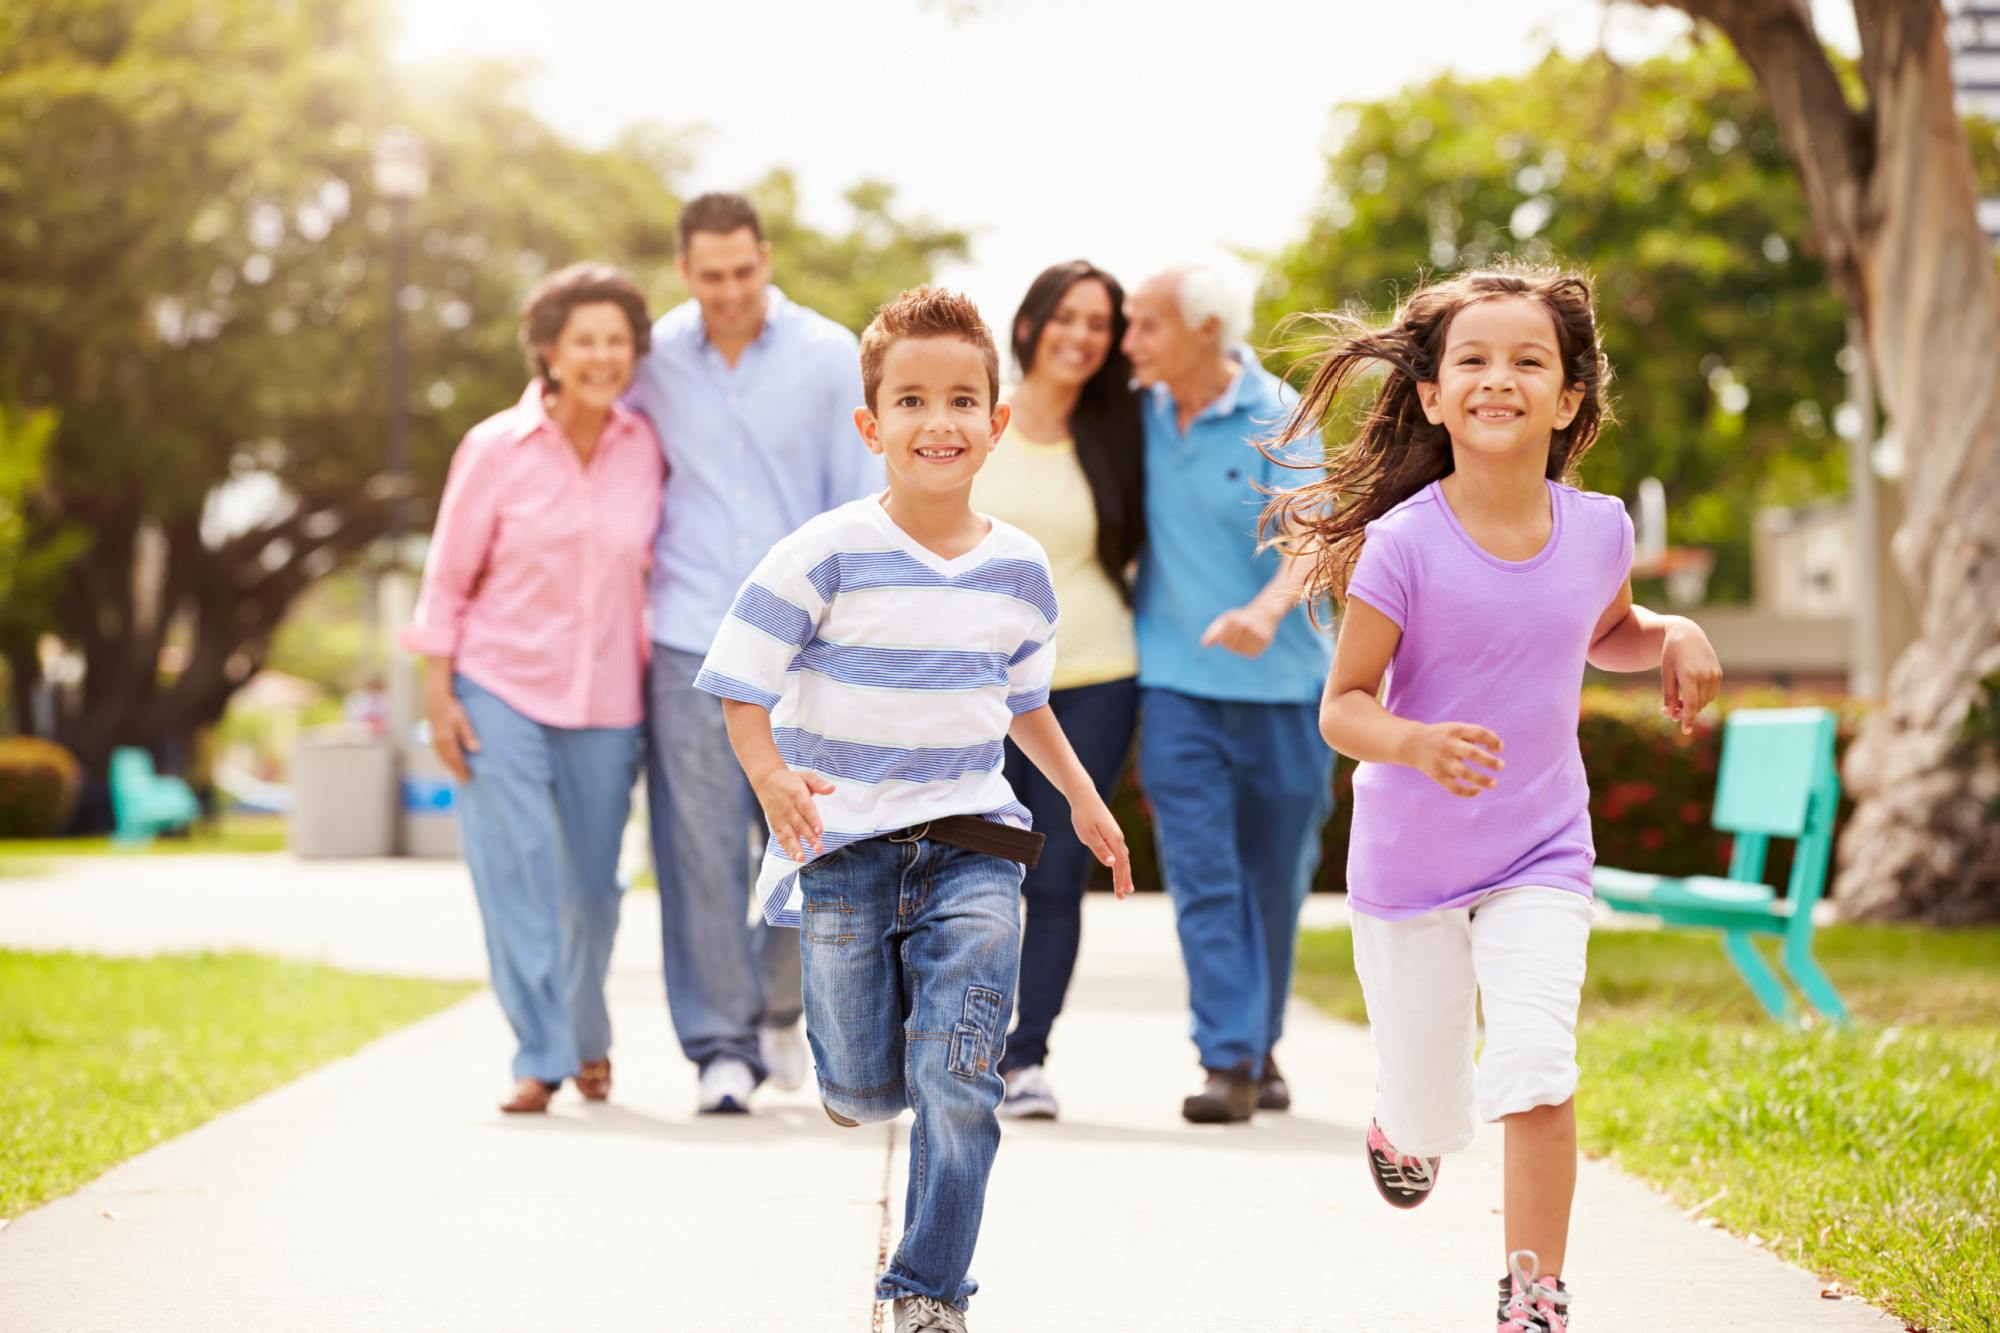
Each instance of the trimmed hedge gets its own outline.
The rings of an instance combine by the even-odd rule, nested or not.
[[[1770,689],[1730,692],[1724,705],[1705,711],[1692,736],[1682,737],[1676,725],[1659,713],[1657,692],[1591,686],[1583,694],[1578,736],[1590,783],[1593,828],[1599,863],[1629,870],[1676,875],[1725,873],[1731,840],[1708,826],[1721,750],[1722,720],[1731,709],[1819,705],[1838,713],[1837,755],[1843,756],[1864,711],[1859,703],[1842,698],[1808,697]],[[1137,783],[1135,764],[1124,776],[1112,802],[1133,854],[1135,880],[1142,889],[1160,888],[1148,805]],[[1314,883],[1315,891],[1344,890],[1353,762],[1342,758],[1335,775],[1336,811],[1323,832],[1321,864]],[[1790,867],[1790,844],[1775,844],[1768,858],[1766,880],[1782,888]],[[1843,825],[1852,803],[1843,798],[1840,818]],[[1100,870],[1096,886],[1108,888],[1109,876]]]
[[[80,768],[74,757],[60,744],[32,737],[0,737],[0,838],[49,838],[65,830],[74,812],[80,786]]]

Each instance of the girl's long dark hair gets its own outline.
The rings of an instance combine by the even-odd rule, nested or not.
[[[1040,336],[1071,288],[1083,281],[1102,283],[1112,304],[1111,345],[1103,366],[1084,384],[1069,422],[1080,464],[1090,488],[1097,517],[1096,558],[1128,604],[1133,600],[1126,573],[1145,538],[1143,426],[1137,397],[1131,388],[1132,368],[1121,347],[1127,325],[1123,289],[1111,275],[1080,259],[1050,266],[1032,281],[1012,323],[1012,352],[1023,376],[1032,371]]]
[[[1457,313],[1476,302],[1521,295],[1542,302],[1554,322],[1566,385],[1583,389],[1582,403],[1571,423],[1552,432],[1546,475],[1574,485],[1577,466],[1608,419],[1610,370],[1599,343],[1589,279],[1582,274],[1541,266],[1511,266],[1471,272],[1422,286],[1403,302],[1388,325],[1378,327],[1355,315],[1323,313],[1302,317],[1322,327],[1309,385],[1268,452],[1284,462],[1284,446],[1337,429],[1341,396],[1368,368],[1382,367],[1382,383],[1351,441],[1327,449],[1324,478],[1276,493],[1263,512],[1261,532],[1285,550],[1314,558],[1301,599],[1312,608],[1329,596],[1343,599],[1369,524],[1454,469],[1448,430],[1425,419],[1417,385],[1436,381],[1450,323]],[[1290,466],[1318,468],[1323,464],[1291,461]]]

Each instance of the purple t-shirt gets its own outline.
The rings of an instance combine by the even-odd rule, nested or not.
[[[1590,894],[1594,852],[1578,735],[1580,689],[1592,630],[1627,580],[1633,555],[1633,526],[1620,500],[1549,482],[1553,529],[1543,550],[1524,562],[1503,561],[1479,547],[1460,525],[1435,482],[1370,525],[1347,593],[1382,612],[1402,630],[1388,673],[1385,706],[1395,716],[1421,722],[1458,721],[1486,726],[1502,739],[1504,768],[1496,786],[1470,799],[1454,796],[1415,768],[1385,763],[1361,763],[1356,770],[1347,880],[1352,908],[1383,919],[1399,919],[1466,904],[1490,890],[1536,884]]]

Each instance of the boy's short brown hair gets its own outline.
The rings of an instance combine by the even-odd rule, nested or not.
[[[906,290],[880,308],[861,337],[860,352],[865,405],[874,412],[887,350],[897,342],[918,338],[949,336],[962,338],[982,354],[989,385],[989,407],[998,400],[999,360],[995,341],[972,299],[956,291],[925,285]]]

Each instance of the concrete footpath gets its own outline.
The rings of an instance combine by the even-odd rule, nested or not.
[[[882,1326],[870,1279],[900,1223],[907,1125],[837,1130],[808,1093],[761,1092],[755,1117],[695,1117],[695,1078],[672,1040],[659,979],[656,898],[628,894],[610,991],[617,1034],[614,1100],[592,1107],[565,1088],[549,1117],[501,1117],[511,1042],[491,993],[482,993],[146,1153],[0,1231],[0,1330],[45,1333],[115,1330],[666,1330],[871,1330]],[[1065,1111],[1059,1123],[1008,1125],[990,1194],[971,1323],[981,1333],[1010,1331],[1435,1330],[1487,1328],[1501,1261],[1499,1133],[1447,1162],[1436,1199],[1415,1213],[1395,1213],[1373,1195],[1360,1154],[1373,1080],[1366,1033],[1295,1004],[1281,1053],[1298,1109],[1234,1129],[1185,1126],[1176,1107],[1196,1080],[1173,923],[1162,900],[1092,898],[1072,1005],[1057,1028],[1050,1071]],[[238,946],[370,970],[477,977],[485,967],[468,883],[460,866],[406,862],[306,863],[276,857],[79,859],[30,878],[0,879],[0,946],[129,953]],[[1652,1191],[1599,1162],[1583,1164],[1571,1260],[1578,1332],[1893,1330],[1901,1326],[1858,1303],[1821,1300],[1819,1282],[1758,1249],[1690,1222]]]

